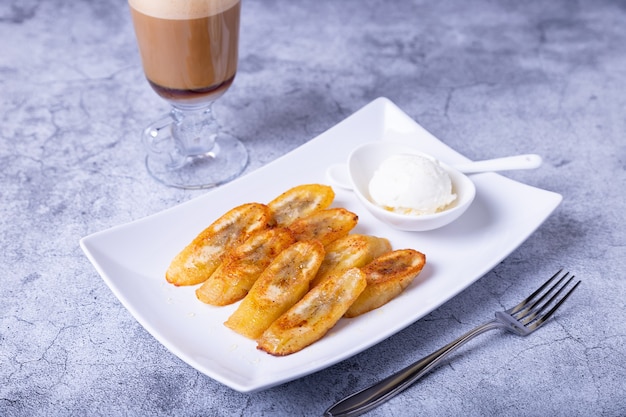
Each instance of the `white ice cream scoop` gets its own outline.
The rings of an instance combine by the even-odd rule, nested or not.
[[[467,163],[453,167],[438,160],[439,166],[445,170],[449,176],[452,184],[452,193],[456,194],[456,199],[441,211],[430,214],[404,214],[388,210],[375,203],[370,195],[369,186],[375,171],[390,157],[404,154],[424,156],[433,160],[433,157],[406,145],[385,141],[376,141],[362,145],[354,150],[349,156],[347,164],[337,164],[328,168],[327,174],[331,181],[340,187],[353,190],[360,201],[376,218],[397,229],[409,231],[424,231],[431,230],[445,226],[458,218],[468,209],[474,199],[476,191],[474,183],[463,173],[474,173],[492,171],[531,169],[539,167],[542,161],[540,156],[533,154],[520,155]]]
[[[391,156],[383,161],[370,180],[368,189],[370,200],[380,206],[388,210],[400,213],[415,215],[433,214],[444,210],[456,200],[456,195],[453,191],[450,175],[440,164],[436,159],[421,155],[408,154],[404,153]]]

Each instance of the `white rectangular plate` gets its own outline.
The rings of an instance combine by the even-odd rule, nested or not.
[[[83,250],[112,291],[143,327],[172,352],[200,372],[240,392],[254,392],[292,380],[332,365],[372,346],[416,321],[459,293],[491,269],[514,250],[545,220],[561,201],[559,194],[531,187],[493,173],[473,175],[478,195],[469,210],[457,221],[441,229],[428,232],[402,232],[389,228],[372,217],[350,192],[335,187],[336,197],[333,205],[348,208],[359,215],[359,223],[354,232],[387,237],[395,248],[414,248],[426,254],[427,263],[419,278],[398,297],[383,307],[354,319],[342,319],[323,339],[299,352],[285,357],[274,357],[256,349],[256,344],[222,325],[237,306],[215,307],[206,305],[195,299],[194,288],[177,288],[165,282],[164,275],[171,259],[202,230],[232,207],[248,202],[266,203],[282,192],[296,185],[307,183],[326,183],[325,170],[329,165],[346,161],[349,152],[361,143],[377,140],[405,142],[450,164],[469,161],[432,136],[387,99],[379,98],[321,135],[288,154],[250,174],[185,203],[143,219],[84,237],[80,242]]]

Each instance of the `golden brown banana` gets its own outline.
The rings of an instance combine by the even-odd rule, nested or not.
[[[330,208],[322,210],[318,210],[307,216],[296,220],[288,227],[294,234],[297,240],[305,240],[316,239],[321,241],[325,246],[338,239],[346,235],[357,225],[358,219],[357,215],[343,208]]]
[[[225,323],[227,327],[251,339],[256,339],[269,327],[272,322],[302,298],[309,289],[309,283],[316,273],[324,257],[324,247],[320,241],[298,241],[280,253],[261,274],[239,306]]]
[[[312,288],[327,279],[332,275],[341,273],[346,270],[355,267],[362,267],[381,255],[391,251],[391,244],[387,239],[368,235],[356,234],[350,234],[337,240],[326,246],[326,252],[324,260],[318,272],[311,284]]]
[[[275,321],[271,325],[262,335],[258,341],[258,348],[276,356],[282,356],[294,353],[319,340],[335,325],[366,287],[366,277],[359,268],[353,268],[333,276],[311,290],[297,303]]]
[[[205,303],[218,306],[231,304],[244,298],[256,280],[264,270],[277,255],[296,241],[290,230],[285,228],[271,228],[258,231],[253,234],[243,243],[237,246],[226,255],[220,265],[215,271],[196,291],[197,298]]]
[[[240,244],[256,231],[267,228],[272,221],[271,212],[267,205],[256,203],[247,203],[234,208],[223,215],[203,231],[173,259],[166,273],[166,280],[175,285],[192,285],[201,283],[208,279],[221,263],[223,257],[227,251]]]
[[[294,220],[308,215],[317,210],[325,209],[330,206],[335,196],[333,189],[329,186],[320,184],[304,184],[292,188],[286,191],[267,204],[269,206],[277,225],[285,227],[289,226]]]
[[[355,317],[382,306],[401,293],[414,279],[421,271],[426,261],[425,255],[415,250],[409,249],[403,249],[384,254],[360,269],[366,275],[367,286],[357,299],[346,312],[345,317]]]

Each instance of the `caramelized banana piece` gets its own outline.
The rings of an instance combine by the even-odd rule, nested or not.
[[[359,268],[352,268],[340,274],[335,275],[309,291],[303,298],[284,314],[277,319],[260,337],[257,348],[277,356],[282,356],[294,353],[319,340],[335,325],[366,287],[366,279],[364,274]]]
[[[295,220],[313,213],[314,211],[324,209],[330,206],[336,195],[330,186],[318,184],[305,184],[291,188],[274,199],[268,205],[278,226],[287,227]]]
[[[277,255],[296,241],[292,233],[287,228],[272,228],[258,231],[250,236],[246,241],[229,252],[216,270],[196,291],[197,298],[204,303],[219,306],[231,304],[244,298],[254,283],[263,271]]]
[[[329,277],[334,274],[339,274],[348,269],[355,267],[360,267],[364,266],[383,254],[391,251],[391,244],[387,239],[368,235],[354,234],[350,234],[337,240],[326,246],[326,252],[324,260],[318,272],[311,285],[313,287],[318,285]]]
[[[257,203],[247,203],[232,209],[223,215],[203,231],[173,259],[166,273],[166,280],[175,285],[193,285],[201,283],[208,279],[221,262],[224,255],[227,251],[243,242],[254,232],[267,228],[272,221],[271,213],[268,206]]]
[[[307,240],[316,239],[321,241],[325,246],[338,239],[346,235],[357,225],[358,219],[357,215],[343,208],[328,208],[330,209],[318,210],[305,217],[296,220],[288,227],[294,234],[297,240]]]
[[[357,299],[346,312],[345,317],[355,317],[384,305],[403,291],[421,271],[426,261],[425,255],[420,252],[410,249],[403,249],[384,254],[360,269],[366,275],[367,286]]]
[[[279,254],[261,274],[239,306],[224,324],[236,332],[252,339],[258,338],[271,324],[275,320],[302,298],[309,289],[309,283],[316,273],[324,257],[324,247],[320,241],[308,241],[296,242]]]

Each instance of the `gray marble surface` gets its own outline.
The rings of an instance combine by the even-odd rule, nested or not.
[[[233,87],[214,107],[222,125],[245,141],[251,156],[248,174],[308,141],[381,95],[389,98],[437,137],[473,160],[530,151],[543,155],[545,163],[539,171],[507,173],[510,178],[563,194],[563,203],[526,242],[468,289],[405,330],[358,355],[312,375],[254,394],[240,394],[206,377],[178,359],[146,332],[116,299],[81,251],[77,242],[83,236],[147,216],[208,192],[170,189],[153,181],[145,171],[139,131],[168,108],[145,83],[125,0],[1,0],[0,5],[0,251],[0,416],[104,415],[318,416],[335,400],[373,382],[437,348],[490,317],[493,310],[522,294],[563,265],[584,281],[553,322],[528,339],[494,333],[472,343],[421,382],[370,413],[379,416],[626,416],[626,305],[624,205],[626,182],[626,2],[614,0],[489,1],[357,0],[278,1],[244,0],[239,71]]]

